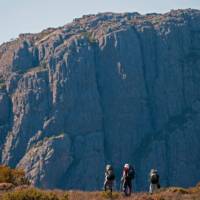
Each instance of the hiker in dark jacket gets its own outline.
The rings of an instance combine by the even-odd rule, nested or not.
[[[104,191],[107,191],[108,188],[112,193],[114,181],[115,180],[115,176],[113,168],[111,165],[107,165],[106,167],[105,174],[104,189]]]
[[[152,194],[153,193],[160,188],[159,177],[158,171],[155,169],[151,169],[149,177],[150,181],[149,193]]]

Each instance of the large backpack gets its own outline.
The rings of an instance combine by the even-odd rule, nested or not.
[[[150,176],[150,180],[152,184],[157,184],[159,181],[159,177],[157,172],[156,171],[152,171],[154,172],[151,172]]]
[[[127,178],[130,179],[134,179],[135,175],[135,171],[133,167],[131,165],[127,173]]]
[[[113,170],[108,170],[107,173],[107,180],[112,181],[116,178],[115,177]]]

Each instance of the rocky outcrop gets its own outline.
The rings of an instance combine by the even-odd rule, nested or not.
[[[70,147],[71,143],[69,138],[65,135],[63,133],[63,135],[48,137],[44,138],[43,140],[38,142],[32,146],[30,146],[25,155],[21,160],[18,166],[22,167],[28,171],[28,177],[31,182],[36,185],[46,187],[55,187],[55,183],[57,183],[61,178],[63,174],[67,171],[69,167],[72,162],[72,159],[70,153]],[[62,169],[58,170],[57,169],[61,162],[63,165]]]
[[[156,167],[160,172],[162,185],[177,185],[188,186],[196,184],[200,177],[199,135],[200,127],[200,91],[199,87],[200,75],[200,11],[188,9],[172,11],[165,14],[153,14],[141,15],[137,13],[131,13],[119,14],[107,13],[85,16],[57,29],[48,29],[38,34],[22,34],[17,40],[1,45],[0,50],[0,113],[0,143],[3,163],[12,166],[24,167],[30,180],[38,186],[48,188],[71,188],[95,190],[102,187],[104,167],[108,162],[114,165],[119,180],[123,163],[129,162],[134,164],[137,172],[135,186],[137,190],[145,189],[147,185],[147,175],[150,169]]]

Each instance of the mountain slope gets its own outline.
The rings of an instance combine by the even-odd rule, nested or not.
[[[200,133],[200,91],[199,87],[200,73],[200,11],[188,9],[172,11],[165,14],[154,14],[141,15],[137,13],[128,13],[122,14],[106,13],[85,16],[57,29],[49,29],[37,34],[21,34],[18,39],[1,45],[0,50],[0,144],[2,163],[25,168],[28,176],[34,184],[41,187],[50,188],[58,187],[63,188],[98,189],[102,187],[104,167],[107,162],[112,163],[115,168],[118,181],[124,162],[134,163],[136,170],[136,190],[146,189],[147,183],[147,174],[151,168],[158,168],[161,178],[161,185],[175,185],[188,186],[196,184],[200,177]]]

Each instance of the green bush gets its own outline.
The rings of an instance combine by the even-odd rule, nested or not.
[[[67,194],[59,195],[55,194],[57,193],[45,191],[37,189],[31,188],[30,189],[26,189],[20,190],[15,191],[4,194],[2,200],[69,200],[68,196]]]

